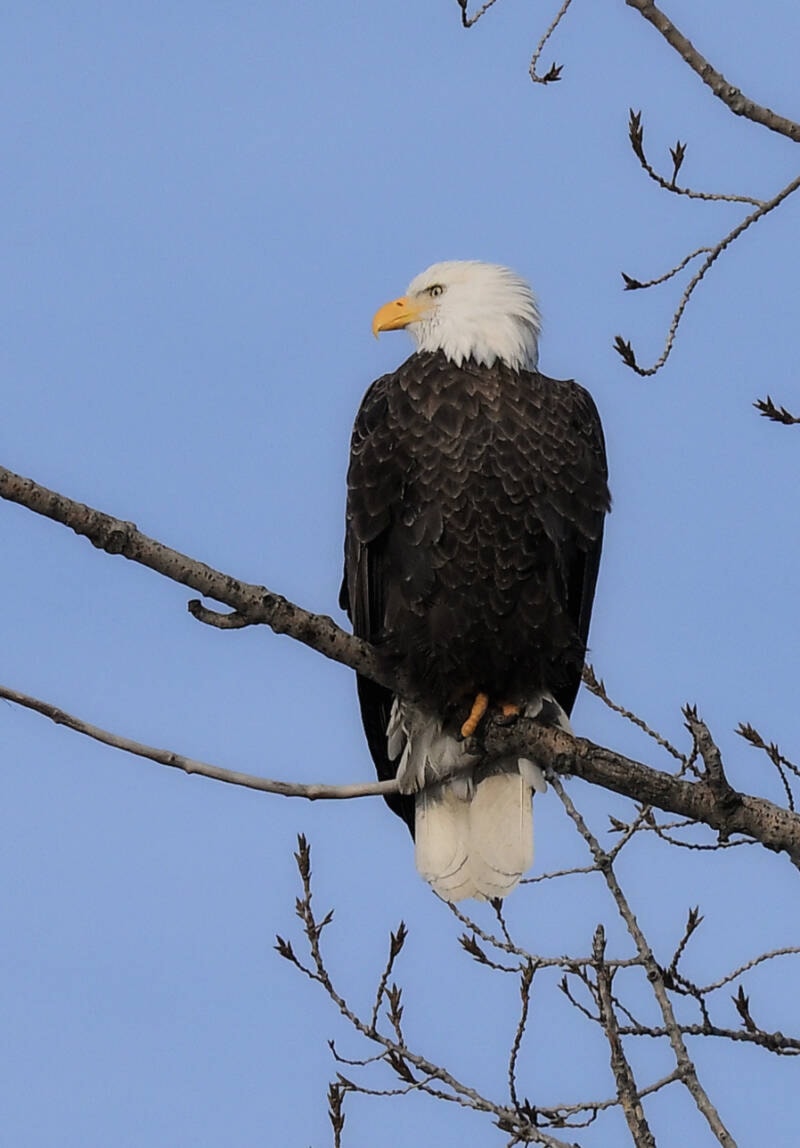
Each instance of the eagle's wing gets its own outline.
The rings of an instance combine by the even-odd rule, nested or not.
[[[371,386],[363,400],[356,419],[351,440],[343,580],[340,593],[340,606],[348,613],[355,635],[377,645],[381,643],[386,609],[386,592],[391,576],[387,551],[388,535],[402,498],[406,461],[390,418],[387,394],[390,376],[384,376]],[[387,730],[393,698],[391,691],[358,674],[357,685],[364,732],[380,780],[394,779],[397,772],[397,760],[389,757],[387,746]],[[406,796],[391,796],[386,799],[391,809],[405,820],[414,834],[414,798]]]
[[[570,539],[564,547],[565,607],[576,628],[582,647],[586,648],[602,549],[604,520],[610,506],[606,452],[601,421],[592,397],[583,387],[571,380],[557,385],[568,388],[568,401],[560,400],[562,418],[567,422],[563,429],[563,456],[569,462],[553,487],[555,503],[571,528]],[[571,712],[580,684],[580,671],[565,686],[559,701],[567,713]]]

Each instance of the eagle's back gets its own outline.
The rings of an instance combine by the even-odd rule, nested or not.
[[[491,369],[468,362],[459,368],[437,354],[415,354],[395,372],[376,381],[365,397],[355,423],[349,471],[345,581],[346,599],[356,633],[377,644],[386,657],[399,659],[414,692],[424,696],[435,712],[444,714],[482,690],[494,697],[520,698],[545,685],[569,713],[579,684],[608,497],[602,429],[592,398],[579,384],[511,370],[499,361]]]

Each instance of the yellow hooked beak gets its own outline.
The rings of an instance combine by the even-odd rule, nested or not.
[[[402,329],[421,318],[427,309],[418,302],[410,300],[406,297],[401,297],[386,304],[379,309],[374,316],[372,323],[372,332],[376,338],[380,332],[385,331]]]

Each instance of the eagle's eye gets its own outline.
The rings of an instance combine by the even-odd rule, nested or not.
[[[427,291],[430,296],[435,298],[441,296],[444,291],[444,287],[439,284],[435,284],[428,288]]]

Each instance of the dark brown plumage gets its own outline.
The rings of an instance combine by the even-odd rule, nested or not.
[[[604,517],[610,503],[602,428],[592,397],[574,381],[553,380],[532,370],[514,370],[498,359],[491,368],[467,359],[459,368],[440,351],[414,353],[398,370],[377,380],[365,395],[354,426],[348,480],[345,574],[340,598],[357,635],[375,644],[382,656],[401,667],[414,691],[431,711],[458,729],[479,690],[492,699],[523,703],[538,690],[549,690],[568,715],[579,687],[600,555]],[[369,747],[380,778],[395,777],[398,762],[388,757],[386,731],[393,695],[363,678],[358,679],[359,699]],[[389,805],[414,829],[414,798],[389,798]]]

